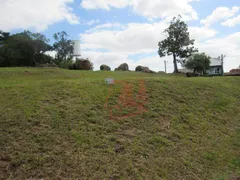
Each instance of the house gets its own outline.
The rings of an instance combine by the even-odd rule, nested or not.
[[[224,75],[223,64],[223,62],[221,58],[220,57],[218,58],[211,58],[210,63],[210,68],[211,69],[207,70],[207,74],[213,76],[219,76]]]
[[[222,56],[218,58],[211,58],[210,61],[210,69],[208,69],[206,73],[210,76],[220,76],[224,75],[223,63],[223,59],[224,57]],[[179,69],[179,72],[182,73],[193,73],[193,70],[185,68],[183,69]]]

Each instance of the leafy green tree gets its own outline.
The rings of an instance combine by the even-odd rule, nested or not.
[[[56,33],[55,32],[54,36],[53,36],[56,42],[53,45],[53,49],[57,52],[56,57],[56,63],[61,66],[65,66],[62,64],[66,64],[69,63],[67,62],[72,60],[74,48],[74,43],[73,41],[69,39],[69,35],[65,32],[64,31]]]
[[[32,33],[29,31],[23,31],[25,32],[15,34],[7,37],[2,40],[2,46],[0,49],[0,66],[35,66],[38,64],[42,63],[42,60],[49,60],[49,58],[42,58],[46,56],[44,53],[49,50],[51,50],[51,46],[46,43],[48,42],[45,37],[45,36],[38,33]]]
[[[24,31],[24,35],[25,34],[30,37],[32,45],[33,51],[34,51],[33,60],[35,64],[37,64],[50,63],[45,59],[50,59],[44,53],[48,51],[52,50],[52,46],[49,45],[49,39],[46,38],[43,34],[37,33],[32,33],[29,31]]]
[[[7,66],[33,66],[35,65],[34,60],[34,50],[32,46],[32,42],[30,37],[24,33],[17,33],[19,34],[15,34],[8,38],[6,46],[7,52],[6,60],[7,59],[8,61]]]
[[[4,32],[0,30],[0,65],[5,61],[5,57],[6,49],[4,46],[4,45],[9,37],[10,33],[6,32]]]
[[[5,60],[6,48],[2,45],[0,45],[0,67],[4,65]]]
[[[167,38],[162,41],[158,43],[159,49],[158,53],[160,57],[163,57],[167,55],[173,55],[174,72],[176,73],[178,72],[178,68],[177,63],[184,63],[185,59],[191,56],[193,53],[198,51],[198,50],[194,48],[194,40],[191,40],[189,36],[188,28],[187,24],[183,21],[181,20],[181,16],[177,17],[174,17],[170,24],[170,26],[163,32],[167,34]]]
[[[46,38],[45,35],[38,33],[32,33],[29,31],[24,31],[24,35],[25,34],[29,37],[30,37],[32,41],[32,45],[34,49],[36,54],[39,53],[46,53],[44,52],[48,51],[52,50],[52,47],[47,43],[49,43],[49,39]]]
[[[182,65],[188,69],[192,69],[194,72],[195,74],[196,72],[206,74],[206,72],[210,67],[210,59],[212,58],[204,53],[197,53],[195,54],[194,54],[190,57],[187,59],[187,61]]]
[[[0,45],[2,45],[6,42],[10,35],[10,33],[6,32],[4,32],[0,30]]]

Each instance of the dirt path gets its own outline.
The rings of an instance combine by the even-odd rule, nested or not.
[[[108,106],[108,102],[109,96],[104,106],[104,107],[108,109],[109,115],[111,119],[115,120],[132,117],[137,116],[147,111],[147,107],[146,109],[145,105],[147,102],[147,96],[145,84],[144,80],[139,80],[138,83],[138,92],[134,94],[134,84],[124,81],[117,82],[117,83],[121,83],[123,86],[121,90],[121,92],[118,98],[118,102],[117,105],[110,107]],[[110,87],[109,94],[110,97],[111,95],[112,90],[111,88],[113,87]],[[117,114],[113,112],[121,112]],[[126,113],[120,113],[124,112]]]

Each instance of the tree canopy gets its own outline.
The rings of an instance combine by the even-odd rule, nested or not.
[[[195,54],[194,54],[190,57],[187,59],[187,61],[182,65],[188,69],[192,69],[194,72],[195,74],[196,72],[206,74],[206,69],[207,71],[210,67],[210,59],[212,58],[204,53],[197,53]]]
[[[49,42],[45,36],[39,33],[31,33],[30,31],[26,31],[12,35],[9,34],[1,31],[0,34],[1,35],[0,42],[1,43],[0,50],[0,66],[35,66],[38,64],[43,63],[47,63],[43,61],[50,61],[51,59],[50,57],[44,54],[46,51],[51,50],[51,46],[47,43]]]
[[[9,37],[10,33],[8,32],[4,32],[0,30],[0,45],[4,43]]]
[[[66,61],[71,61],[73,55],[74,47],[74,43],[73,41],[69,39],[69,35],[65,32],[64,31],[56,33],[55,32],[54,36],[53,36],[56,42],[53,44],[53,48],[56,52],[56,59],[59,65],[68,62]]]
[[[167,36],[167,38],[162,41],[158,43],[159,48],[158,53],[160,57],[164,57],[167,55],[173,55],[174,72],[177,73],[178,71],[177,63],[179,62],[179,63],[183,64],[186,58],[190,57],[193,53],[199,51],[193,46],[194,44],[194,40],[190,38],[187,24],[183,21],[181,20],[181,16],[177,17],[174,17],[170,24],[170,25],[164,32]]]
[[[67,68],[72,62],[73,53],[74,49],[74,42],[69,39],[69,35],[64,31],[60,32],[54,34],[54,38],[55,42],[52,47],[49,43],[49,41],[46,36],[40,33],[33,33],[29,31],[25,31],[11,35],[7,32],[0,31],[0,67],[13,66],[34,66],[42,64],[50,63],[54,62],[56,64],[60,67],[64,67]],[[55,51],[56,53],[55,59],[54,59],[45,53],[49,51]]]

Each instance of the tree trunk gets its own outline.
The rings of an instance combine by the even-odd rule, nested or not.
[[[174,73],[178,73],[178,69],[177,64],[176,56],[173,52],[173,56],[174,62],[173,60],[174,66]]]
[[[38,66],[37,65],[35,58],[35,54],[34,52],[33,59],[34,66]]]

